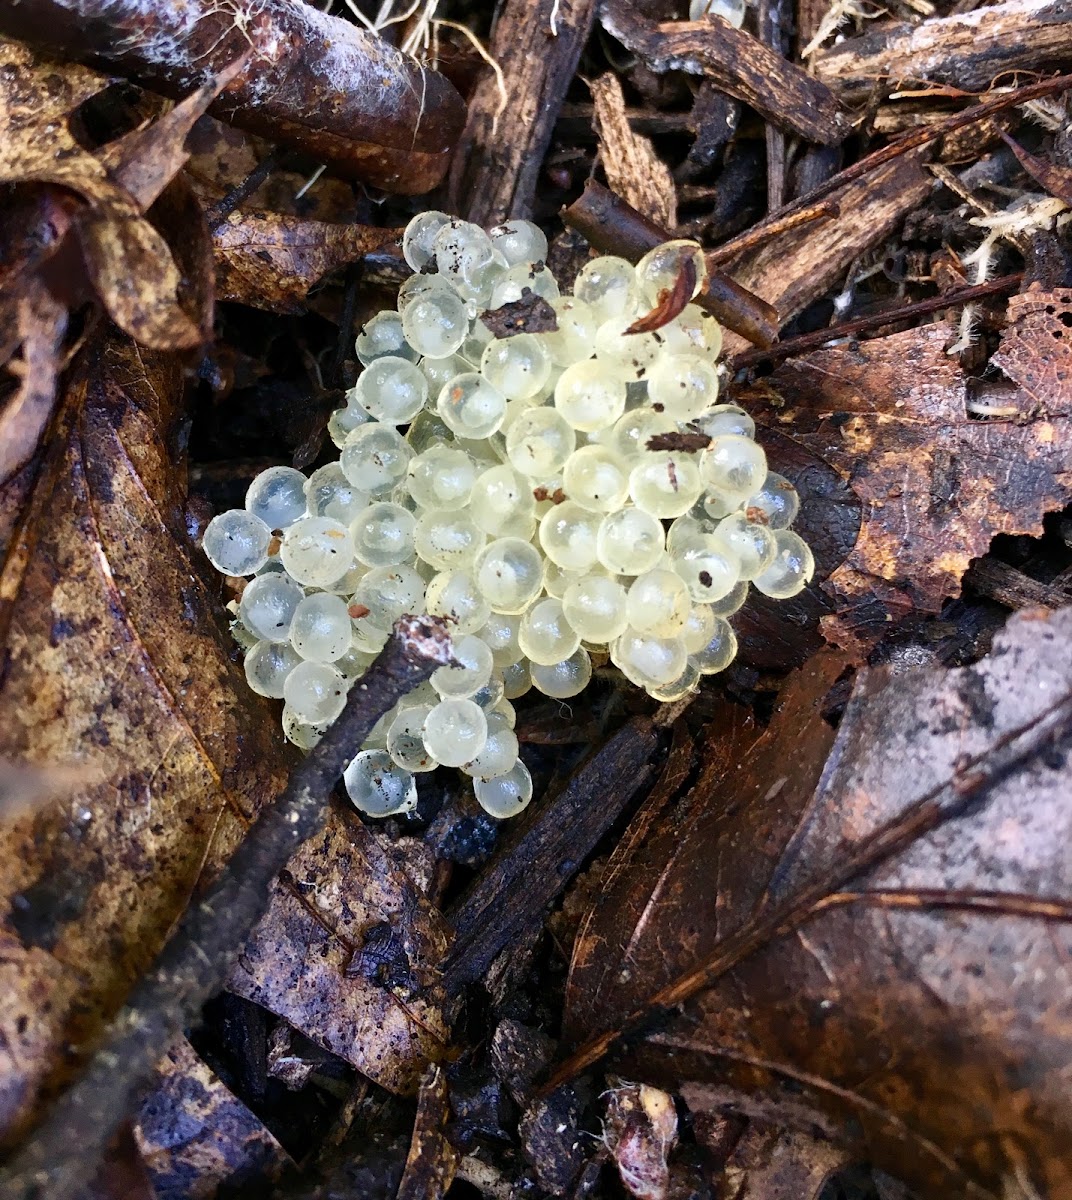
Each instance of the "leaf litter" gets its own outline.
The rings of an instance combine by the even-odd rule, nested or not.
[[[692,1111],[732,1111],[739,1094],[762,1093],[802,1127],[810,1116],[835,1141],[928,1191],[1000,1193],[1004,1180],[1025,1172],[1046,1195],[1062,1195],[1069,1187],[1064,1081],[1069,1070],[1069,957],[1072,946],[1067,712],[1072,705],[1072,611],[1026,612],[1016,615],[978,665],[948,670],[875,668],[859,676],[836,734],[823,714],[825,697],[845,666],[844,656],[829,652],[792,680],[771,723],[724,773],[707,773],[687,799],[687,825],[675,835],[657,829],[638,870],[617,863],[616,888],[605,889],[577,942],[567,998],[567,1029],[580,1042],[656,1005],[666,1015],[646,1041],[614,1055],[615,1066],[651,1080],[672,1079]]]
[[[1072,1191],[1063,1150],[1068,1135],[1067,612],[1023,611],[1006,626],[975,590],[993,544],[1047,587],[1071,487],[1068,386],[1072,294],[1052,262],[1041,282],[982,314],[987,345],[956,359],[950,321],[839,341],[732,384],[759,422],[771,464],[799,485],[803,530],[816,549],[818,583],[777,615],[752,601],[737,618],[741,661],[720,685],[654,715],[602,681],[590,708],[539,717],[531,761],[558,788],[502,846],[471,809],[471,799],[422,796],[422,814],[408,827],[370,829],[336,807],[278,880],[227,986],[248,1008],[240,1052],[209,1019],[196,1050],[184,1039],[164,1056],[155,1089],[113,1146],[101,1186],[211,1196],[250,1177],[269,1181],[287,1160],[287,1108],[338,1089],[342,1125],[325,1143],[356,1137],[357,1194],[441,1196],[457,1177],[495,1196],[535,1181],[552,1194],[603,1195],[611,1170],[631,1195],[815,1196],[847,1164],[865,1159],[929,1194],[1044,1194]],[[0,267],[3,349],[13,386],[0,399],[0,705],[7,1064],[0,1064],[0,1119],[10,1143],[46,1110],[190,903],[284,783],[276,714],[248,693],[227,637],[221,598],[202,584],[190,531],[246,469],[223,438],[205,493],[186,502],[187,415],[204,428],[188,369],[215,332],[221,338],[201,376],[219,381],[215,404],[257,423],[280,362],[299,361],[316,395],[354,376],[346,323],[403,273],[393,241],[412,210],[389,199],[381,216],[338,178],[306,193],[302,162],[199,114],[227,82],[226,71],[171,109],[143,93],[130,131],[94,145],[82,115],[103,99],[111,80],[0,43],[0,178],[11,187]],[[836,286],[853,302],[862,264],[931,211],[930,150],[859,161],[821,186],[815,210],[779,212],[735,237],[696,217],[688,171],[734,138],[742,105],[710,88],[737,86],[777,128],[815,117],[778,110],[769,82],[783,69],[744,31],[645,24],[645,49],[660,77],[612,60],[595,80],[590,142],[616,192],[682,235],[713,236],[717,265],[772,304],[781,323],[810,319]],[[509,84],[559,99],[505,112],[506,159],[473,153],[475,213],[489,206],[482,188],[536,204],[549,230],[557,204],[535,196],[535,174],[494,178],[558,112],[568,82],[540,75],[579,51],[592,11],[558,15],[567,25]],[[662,134],[686,91],[658,47],[685,46],[690,88],[729,130],[671,173]],[[1058,142],[977,124],[1062,203],[1069,166]],[[259,1052],[293,1100],[267,1100],[220,1064]],[[586,141],[553,149],[545,163],[554,188],[600,168]],[[304,466],[317,456],[317,434],[256,444]],[[537,845],[547,879],[528,881],[519,852]],[[879,1171],[860,1189],[843,1175],[845,1195],[890,1194]],[[658,326],[680,306],[688,280],[646,319]],[[458,823],[414,837],[437,803]],[[567,236],[551,243],[574,271],[584,261]],[[227,306],[261,309],[253,337]],[[899,120],[895,104],[879,99],[875,128]],[[737,67],[710,59],[710,46],[734,46]],[[344,325],[333,347],[310,319]],[[141,344],[99,332],[109,318]]]

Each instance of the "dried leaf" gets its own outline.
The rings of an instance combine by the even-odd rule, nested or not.
[[[1002,347],[1017,347],[1021,371],[1045,345],[1052,378],[1044,406],[1027,393],[1010,401],[1020,409],[1016,420],[975,420],[968,411],[967,384],[959,364],[944,353],[954,331],[939,323],[846,348],[825,349],[782,365],[744,400],[756,417],[835,468],[863,504],[862,524],[854,549],[823,586],[836,600],[837,613],[822,622],[826,637],[842,645],[866,647],[881,637],[889,622],[913,612],[937,612],[947,597],[956,595],[970,560],[984,553],[996,533],[1039,534],[1043,513],[1063,506],[1072,495],[1072,388],[1056,389],[1071,353],[1062,339],[1067,330],[1058,322],[1062,338],[1055,339],[1039,328],[1040,313],[1047,318],[1045,300],[1029,310],[1021,303]]]
[[[237,210],[213,230],[217,275],[217,291],[220,299],[235,301],[270,311],[287,313],[303,311],[306,294],[324,275],[398,239],[402,231],[354,224],[331,224],[273,212]]]
[[[670,169],[657,155],[649,139],[633,132],[629,125],[621,84],[615,74],[608,72],[590,82],[594,105],[594,115],[600,144],[601,158],[610,188],[643,214],[663,227],[674,228],[677,224],[677,197],[676,188]]]
[[[229,981],[230,989],[278,1014],[315,1042],[342,1058],[380,1085],[394,1092],[412,1094],[427,1063],[441,1056],[447,1034],[437,967],[448,945],[445,923],[392,861],[377,836],[355,819],[331,812],[326,829],[300,850],[274,888],[268,911],[250,937]]]
[[[674,811],[686,813],[613,861],[608,885],[577,944],[567,998],[566,1029],[575,1038],[616,1026],[629,1011],[644,1010],[657,990],[675,1013],[641,1047],[615,1056],[617,1069],[679,1091],[693,1112],[774,1104],[784,1121],[827,1137],[933,1196],[1002,1192],[1003,1179],[1020,1179],[1025,1194],[1066,1195],[1072,1184],[1067,1146],[1072,1124],[1064,1082],[1072,1068],[1072,885],[1069,715],[1072,711],[1072,608],[1053,614],[1027,611],[1011,619],[988,658],[967,669],[872,670],[861,676],[837,734],[823,716],[825,693],[845,668],[845,657],[828,651],[793,679],[767,730],[724,737],[726,770],[707,771]]]
[[[842,1147],[813,1133],[771,1126],[753,1119],[735,1146],[723,1169],[724,1194],[739,1200],[818,1200],[829,1177],[852,1162],[851,1155]]]
[[[705,449],[710,445],[711,439],[707,435],[685,431],[676,431],[670,433],[653,435],[646,443],[646,448],[650,451],[698,452]]]
[[[203,115],[209,105],[246,65],[247,56],[239,58],[226,70],[204,84],[149,125],[136,129],[101,148],[98,154],[112,179],[124,189],[144,212],[160,197],[168,184],[185,165],[190,156],[185,144],[194,125]]]
[[[174,1045],[157,1068],[157,1083],[138,1107],[134,1134],[150,1173],[158,1200],[211,1200],[222,1185],[258,1184],[262,1190],[290,1161],[289,1156],[256,1116],[229,1091],[184,1038]]]
[[[275,719],[251,693],[228,645],[221,613],[201,577],[201,556],[186,536],[182,505],[186,473],[169,439],[179,428],[180,369],[122,342],[102,347],[93,365],[77,374],[63,400],[49,448],[0,491],[0,547],[5,555],[0,580],[0,712],[0,754],[33,769],[79,768],[89,780],[58,804],[26,812],[4,824],[0,895],[8,915],[0,977],[5,1002],[0,1017],[0,1127],[9,1133],[34,1113],[43,1086],[60,1084],[80,1062],[72,1047],[88,1047],[150,961],[201,879],[228,857],[259,804],[281,788],[284,776]]]
[[[1008,307],[1008,324],[998,349],[991,360],[1006,376],[1024,390],[1032,403],[1032,417],[1043,421],[1067,416],[1070,408],[1069,383],[1072,378],[1072,289],[1057,289],[1048,293],[1033,285],[1026,293],[1011,297]]]
[[[61,361],[61,348],[67,325],[67,312],[35,278],[27,283],[17,306],[17,329],[22,348],[22,359],[8,367],[20,377],[19,387],[0,412],[0,486],[30,461],[42,438],[52,416]]]
[[[125,188],[113,181],[103,160],[80,146],[69,128],[69,118],[81,103],[107,86],[107,79],[86,69],[47,61],[16,42],[0,41],[0,182],[53,184],[75,191],[86,203],[74,220],[90,281],[115,324],[142,343],[161,350],[196,347],[203,338],[197,324],[186,314],[180,301],[181,276],[165,240],[143,215],[142,207]],[[152,152],[165,161],[166,137],[154,142]],[[180,142],[185,134],[180,121],[168,129]],[[129,179],[135,176],[133,161],[128,158],[124,165]],[[155,172],[153,187],[162,185],[164,169]]]

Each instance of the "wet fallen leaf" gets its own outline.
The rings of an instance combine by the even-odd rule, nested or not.
[[[8,365],[10,371],[19,378],[19,387],[0,411],[0,486],[9,479],[31,459],[44,434],[53,412],[60,369],[62,344],[67,325],[67,312],[38,280],[29,281],[17,303],[17,337],[22,349],[21,357]]]
[[[607,886],[577,941],[567,998],[565,1030],[575,1041],[618,1026],[630,1012],[661,1012],[664,1018],[643,1043],[611,1055],[617,1071],[678,1091],[693,1112],[774,1111],[786,1126],[821,1134],[932,1196],[997,1195],[1015,1183],[1025,1195],[1065,1196],[1072,1191],[1067,1081],[1072,1070],[1072,793],[1068,755],[1072,747],[1072,608],[1053,614],[1027,610],[1011,619],[987,658],[967,669],[877,669],[861,675],[837,733],[824,717],[825,695],[845,668],[846,656],[828,650],[793,677],[768,728],[757,736],[744,727],[721,733],[722,763],[704,770],[692,791],[640,840],[627,838],[611,863]]]
[[[291,1161],[279,1143],[252,1112],[232,1094],[184,1038],[174,1045],[157,1068],[157,1081],[137,1110],[134,1134],[159,1200],[210,1200],[223,1185],[264,1187]]]
[[[280,788],[284,774],[275,717],[250,692],[228,644],[223,616],[201,576],[200,552],[187,539],[184,521],[185,472],[176,449],[181,373],[174,363],[124,342],[108,342],[75,376],[62,400],[50,444],[0,491],[0,655],[5,665],[0,678],[0,755],[33,770],[82,773],[83,781],[54,803],[4,815],[0,900],[7,915],[0,968],[0,1130],[9,1135],[35,1112],[42,1094],[63,1083],[80,1059],[70,1048],[88,1045],[153,957],[199,881],[230,854],[258,805]]]
[[[1068,416],[1070,408],[1070,382],[1072,378],[1072,289],[1062,289],[1046,292],[1034,286],[1025,293],[1012,297],[1008,307],[1008,324],[991,362],[1025,392],[1032,403],[1030,417],[1041,422]],[[1055,425],[1052,436],[1059,440],[1064,426]]]
[[[301,312],[309,289],[328,273],[398,239],[403,231],[353,224],[338,224],[316,221],[275,212],[237,210],[213,230],[219,298],[277,312]]]
[[[438,970],[447,946],[446,925],[387,853],[379,837],[354,818],[333,811],[323,832],[301,848],[273,889],[269,908],[245,946],[228,984],[231,990],[273,1011],[314,1041],[345,1060],[380,1085],[394,1092],[413,1093],[428,1062],[441,1056],[448,1037]]]
[[[556,311],[547,300],[525,286],[519,299],[502,305],[498,309],[484,311],[480,316],[481,323],[497,338],[502,339],[522,333],[542,333],[558,331]]]
[[[954,334],[948,325],[936,324],[843,348],[825,349],[784,364],[743,399],[756,418],[824,460],[845,479],[862,504],[862,524],[853,549],[822,586],[835,600],[837,612],[822,621],[824,635],[838,644],[864,649],[881,637],[890,622],[914,612],[933,613],[960,590],[960,580],[971,559],[984,553],[996,533],[1040,534],[1043,514],[1067,504],[1072,492],[1072,389],[1051,386],[1044,407],[1026,389],[1008,401],[1018,415],[1006,420],[979,420],[969,412],[967,383],[957,361],[944,353]],[[1021,370],[1031,372],[1034,353],[1052,350],[1021,301],[1011,309],[1014,319],[1002,347],[1022,345]],[[1072,347],[1050,339],[1053,353],[1072,370]],[[1065,365],[1056,365],[1050,383],[1057,385]],[[998,366],[1010,361],[999,352]]]
[[[682,260],[680,269],[673,286],[660,290],[655,307],[635,320],[625,329],[624,334],[634,334],[657,331],[665,326],[681,314],[691,301],[697,290],[697,272],[694,260],[690,255]]]

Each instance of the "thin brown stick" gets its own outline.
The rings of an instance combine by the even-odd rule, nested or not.
[[[832,893],[814,906],[813,912],[817,913],[830,908],[859,903],[886,908],[898,908],[920,911],[943,909],[999,916],[1012,916],[1062,922],[1072,921],[1072,902],[1059,898],[1046,899],[1020,893],[955,891],[936,889],[853,891]]]
[[[1022,283],[1023,273],[1016,273],[946,294],[896,308],[871,314],[793,338],[770,347],[744,351],[731,361],[735,369],[752,366],[765,361],[776,362],[820,348],[833,340],[850,337],[897,322],[911,319],[945,309],[959,306],[993,295],[1011,292]]]
[[[704,254],[709,270],[735,258],[742,253],[803,225],[837,218],[840,214],[840,207],[835,202],[821,202],[810,207],[771,219],[763,225],[751,229],[723,245]]]
[[[148,974],[136,985],[80,1079],[56,1103],[41,1126],[0,1175],[0,1197],[7,1200],[73,1200],[92,1177],[109,1138],[129,1112],[138,1094],[152,1081],[155,1066],[184,1026],[196,1018],[203,1004],[225,981],[245,939],[266,909],[271,883],[302,844],[322,827],[332,787],[380,717],[439,666],[451,662],[451,647],[445,624],[434,617],[403,617],[376,662],[352,689],[344,711],[305,760],[295,769],[283,794],[263,810],[216,881],[184,917]]]
[[[583,235],[594,247],[607,253],[619,255],[635,263],[649,250],[673,236],[597,182],[589,180],[581,197],[562,211],[562,220]],[[728,328],[760,346],[770,346],[777,334],[777,313],[770,305],[742,287],[716,268],[709,271],[708,279],[695,301]]]

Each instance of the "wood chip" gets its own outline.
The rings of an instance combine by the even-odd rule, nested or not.
[[[670,228],[677,226],[677,205],[675,184],[669,168],[657,155],[650,140],[630,129],[621,83],[615,74],[607,72],[590,83],[594,104],[594,118],[599,137],[602,162],[610,187],[646,216]]]

